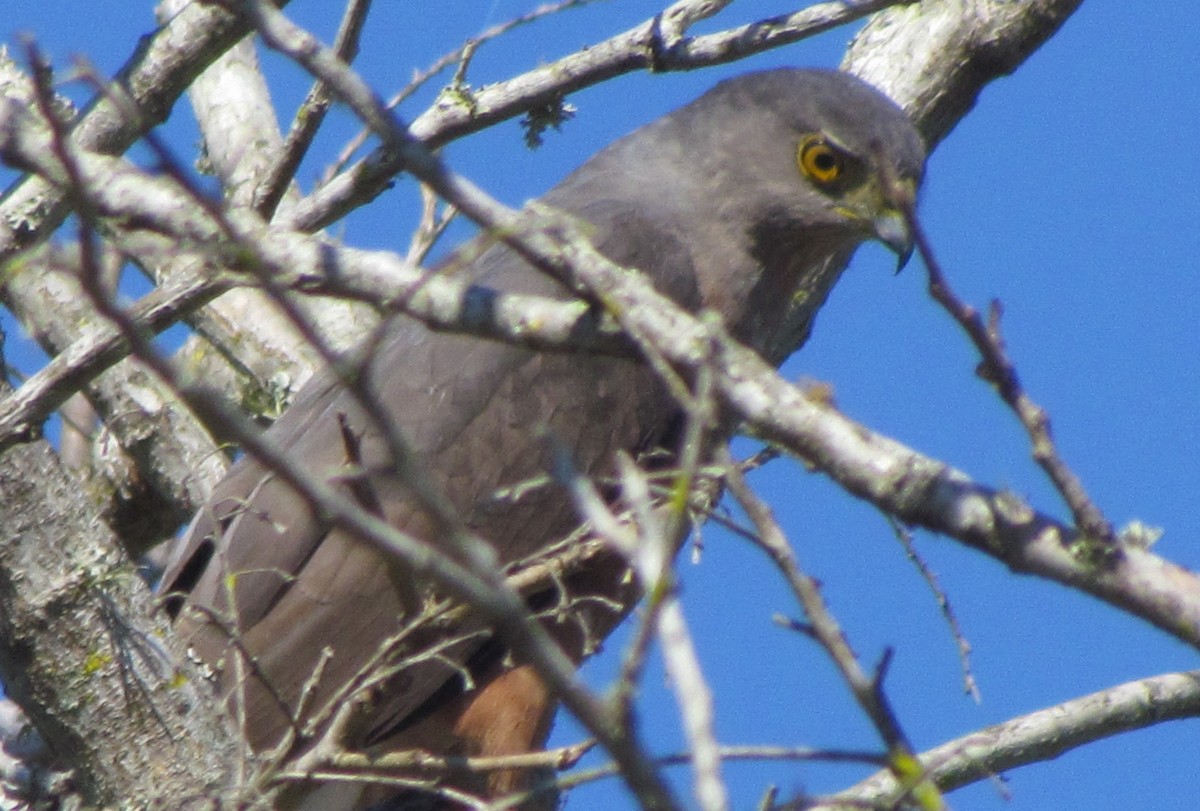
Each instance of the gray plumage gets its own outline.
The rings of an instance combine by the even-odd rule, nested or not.
[[[900,110],[873,89],[846,74],[778,69],[736,78],[604,149],[545,195],[541,201],[587,222],[594,246],[617,263],[638,268],[664,293],[689,310],[715,309],[732,334],[764,354],[773,349],[799,289],[819,301],[835,279],[829,256],[845,256],[863,239],[882,238],[898,249],[894,211],[870,194],[883,160],[891,174],[918,183],[925,158],[922,142]],[[519,560],[567,534],[579,522],[563,492],[553,486],[534,489],[517,501],[495,497],[497,490],[543,475],[548,459],[547,432],[585,474],[605,474],[616,450],[637,454],[672,442],[679,410],[653,372],[635,360],[584,354],[543,353],[465,336],[435,333],[407,317],[396,317],[369,362],[368,380],[431,476],[473,529],[496,546],[504,562]],[[314,707],[335,692],[415,610],[424,592],[396,563],[319,522],[304,501],[251,458],[238,460],[175,551],[162,588],[186,592],[189,600],[230,621],[278,696],[294,703],[325,647],[333,650],[316,691]],[[389,522],[433,543],[432,527],[395,476],[381,436],[329,370],[308,383],[269,434],[306,468],[334,478],[345,473],[346,448],[338,422],[342,414],[360,440],[372,497]],[[401,734],[416,709],[457,677],[449,666],[434,662],[410,669],[376,699],[360,742],[373,743]],[[447,260],[476,283],[499,290],[567,297],[565,289],[498,245],[473,258]],[[286,718],[260,680],[251,675],[245,681],[246,735],[257,749],[277,742]],[[226,633],[197,612],[183,611],[177,627],[210,663],[226,656],[222,690],[234,686]],[[797,166],[797,152],[806,137],[824,138],[844,161],[839,183],[817,184]],[[476,639],[451,651],[462,662],[483,643]],[[234,611],[224,576],[237,572]]]

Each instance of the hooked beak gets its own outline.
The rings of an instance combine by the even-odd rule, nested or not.
[[[888,207],[872,218],[871,223],[872,232],[876,239],[895,253],[898,257],[897,274],[905,267],[913,252],[913,237],[906,218],[902,212],[897,209]]]
[[[896,254],[898,260],[896,273],[903,269],[914,251],[915,238],[905,212],[906,202],[910,205],[915,192],[915,181],[906,179],[887,182],[885,177],[878,177],[847,194],[842,205],[837,206],[836,210],[856,225],[862,235],[880,242]]]

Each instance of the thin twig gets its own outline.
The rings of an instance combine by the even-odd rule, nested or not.
[[[1021,383],[1014,364],[1008,356],[1000,330],[1001,306],[997,300],[992,302],[986,323],[976,308],[967,304],[954,293],[934,254],[932,245],[916,214],[915,199],[911,188],[892,179],[889,184],[891,197],[904,214],[927,271],[929,294],[965,331],[981,357],[978,375],[991,385],[1016,415],[1032,442],[1032,456],[1045,472],[1068,506],[1081,533],[1098,543],[1116,544],[1116,536],[1111,524],[1086,492],[1080,479],[1062,458],[1053,439],[1048,414],[1027,393]]]
[[[528,12],[491,26],[435,60],[430,66],[416,73],[408,84],[387,101],[387,108],[394,109],[409,98],[432,79],[452,65],[463,63],[467,56],[488,41],[503,35],[517,27],[565,10],[586,5],[594,0],[561,0],[561,2],[544,4]],[[343,171],[346,165],[371,136],[371,129],[364,129],[344,146],[336,159],[323,173],[318,185],[323,186]],[[460,85],[462,80],[460,67],[456,73]]]
[[[311,88],[298,111],[276,159],[256,191],[255,210],[266,220],[271,220],[288,186],[312,144],[333,102],[329,89],[318,79]],[[333,51],[349,65],[357,53],[361,35],[371,3],[370,0],[349,0],[334,41]]]
[[[720,758],[713,728],[712,693],[705,681],[676,593],[671,565],[678,544],[676,536],[667,535],[668,525],[660,515],[676,512],[675,498],[668,498],[666,504],[654,503],[644,474],[627,455],[619,455],[617,461],[623,497],[634,517],[628,524],[617,517],[591,481],[577,473],[564,452],[555,453],[555,474],[571,494],[577,510],[599,536],[605,539],[627,559],[635,571],[647,596],[643,617],[625,655],[615,697],[623,717],[631,717],[632,708],[630,700],[652,638],[657,637],[662,645],[664,662],[672,683],[694,760],[695,790],[700,807],[710,811],[723,811],[728,808],[727,792],[720,774]]]
[[[808,621],[806,629],[823,647],[838,668],[860,707],[871,721],[887,747],[889,768],[909,796],[927,811],[947,808],[939,791],[927,778],[893,710],[884,690],[884,679],[891,654],[886,653],[873,674],[869,674],[862,668],[836,620],[826,605],[816,582],[801,569],[796,555],[773,516],[770,509],[748,486],[726,448],[721,448],[718,453],[729,470],[726,481],[730,492],[757,528],[756,541],[774,562],[803,609]]]
[[[886,764],[886,758],[875,752],[856,750],[822,749],[809,747],[789,747],[754,745],[724,745],[719,747],[719,756],[725,762],[770,760],[867,764],[882,767]],[[613,762],[559,777],[558,787],[564,790],[619,774],[619,766]],[[656,758],[656,764],[665,767],[692,764],[691,752],[681,752]]]
[[[650,601],[660,603],[656,623],[665,669],[670,679],[693,759],[694,791],[698,806],[706,811],[726,811],[729,806],[728,793],[721,774],[721,760],[714,725],[714,698],[703,672],[681,605],[671,566],[677,545],[674,541],[675,521],[682,511],[678,504],[686,504],[686,499],[670,499],[665,522],[653,507],[644,473],[627,457],[618,457],[623,498],[634,510],[639,537],[634,563]],[[688,416],[693,421],[702,425],[709,417],[703,413]]]
[[[447,204],[439,215],[438,206],[440,198],[425,184],[420,184],[420,193],[422,204],[422,212],[418,225],[414,231],[404,260],[415,266],[422,264],[430,251],[454,219],[458,210],[452,205]]]
[[[936,598],[940,610],[949,628],[956,645],[963,674],[964,692],[971,696],[976,703],[980,703],[982,699],[970,662],[971,646],[964,633],[947,595],[934,572],[916,550],[911,532],[891,515],[884,515],[904,548],[909,559],[917,569]]]

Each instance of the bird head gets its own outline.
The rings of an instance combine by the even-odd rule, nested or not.
[[[785,224],[796,232],[828,233],[832,242],[847,243],[876,240],[897,254],[901,268],[912,253],[913,239],[903,207],[905,200],[914,200],[923,175],[926,152],[923,141],[903,111],[880,91],[847,73],[821,70],[776,70],[739,77],[715,88],[719,106],[730,109],[739,120],[736,149],[755,155],[755,165],[748,168],[758,176],[744,181],[760,191],[758,198],[767,207],[783,205]]]
[[[902,203],[915,197],[919,176],[897,177],[897,168],[881,145],[875,144],[868,155],[858,154],[826,132],[812,132],[802,137],[797,148],[796,163],[800,175],[817,192],[827,198],[826,206],[835,215],[870,239],[875,239],[893,251],[898,257],[897,272],[906,264],[913,250],[913,237]]]
[[[793,350],[806,334],[814,315],[853,250],[864,241],[876,240],[895,252],[902,267],[912,252],[913,239],[904,210],[906,201],[912,201],[923,177],[926,152],[924,142],[904,112],[881,92],[851,75],[829,70],[779,69],[747,74],[724,81],[692,103],[646,128],[615,153],[622,161],[626,178],[638,178],[643,210],[666,209],[678,230],[687,235],[704,304],[722,314],[733,334],[774,357],[776,345]]]

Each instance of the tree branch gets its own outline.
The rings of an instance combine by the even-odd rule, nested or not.
[[[18,701],[59,756],[66,758],[75,771],[75,783],[89,803],[98,805],[130,802],[148,807],[156,797],[186,807],[200,793],[224,797],[236,789],[235,768],[243,753],[211,695],[209,685],[195,673],[144,584],[108,529],[96,520],[75,478],[62,469],[50,444],[37,440],[0,453],[0,522],[9,541],[0,545],[0,672],[6,693]]]
[[[647,69],[657,72],[691,70],[732,61],[795,42],[907,0],[857,0],[853,2],[822,2],[794,14],[773,18],[708,36],[662,41],[658,14],[629,30],[509,80],[471,91],[469,104],[436,104],[414,120],[408,132],[432,150],[535,108],[548,105],[568,94],[635,70]],[[286,221],[289,226],[304,231],[318,230],[378,195],[396,173],[409,168],[404,159],[386,143],[301,202]],[[676,3],[680,21],[687,22],[691,15],[682,14],[687,6],[704,6],[703,2]]]
[[[1186,671],[1132,681],[1018,717],[947,742],[919,755],[930,776],[944,791],[950,791],[1018,767],[1052,759],[1088,743],[1168,721],[1200,717],[1200,671]],[[832,811],[887,804],[897,795],[897,784],[890,774],[882,771],[848,789],[804,808],[810,811]]]

